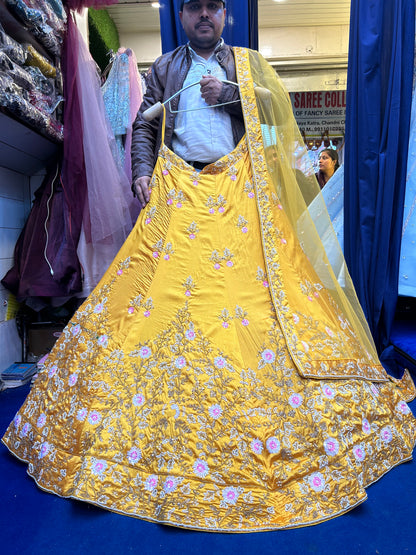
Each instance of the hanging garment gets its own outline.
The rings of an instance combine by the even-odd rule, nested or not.
[[[77,250],[78,257],[83,271],[83,286],[81,296],[86,297],[97,284],[129,234],[139,213],[139,203],[132,197],[130,182],[122,163],[112,155],[116,150],[116,139],[106,116],[99,75],[96,66],[80,33],[70,17],[68,23],[75,36],[74,42],[78,55],[78,64],[74,78],[78,93],[82,125],[82,137],[87,186],[87,196],[84,207],[81,233]]]
[[[410,459],[416,436],[415,421],[405,400],[416,393],[407,373],[401,382],[388,378],[357,320],[346,319],[342,298],[348,286],[348,274],[342,289],[331,272],[321,244],[313,252],[311,243],[298,241],[309,225],[307,208],[298,195],[299,209],[287,201],[297,179],[279,141],[281,166],[276,167],[283,201],[277,197],[265,160],[260,121],[266,119],[274,99],[265,98],[269,108],[256,103],[253,81],[264,84],[276,95],[279,84],[257,53],[234,49],[247,133],[231,153],[198,172],[162,144],[151,181],[151,200],[139,216],[136,225],[96,289],[75,314],[55,346],[28,397],[2,439],[15,456],[29,463],[29,473],[44,491],[87,501],[120,513],[186,528],[232,532],[270,530],[316,523],[342,514],[366,499],[365,488],[397,464]],[[290,104],[283,89],[279,100],[281,124]],[[290,119],[285,130],[292,149],[294,128]]]
[[[412,297],[416,297],[416,95],[414,88],[412,97],[411,120],[407,168],[403,223],[400,257],[399,274],[399,295]]]

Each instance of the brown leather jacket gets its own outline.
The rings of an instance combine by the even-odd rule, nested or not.
[[[151,71],[147,81],[146,93],[134,123],[133,128],[131,152],[133,181],[139,177],[152,175],[154,166],[156,162],[161,142],[162,124],[162,116],[147,123],[142,116],[143,111],[158,102],[163,102],[181,89],[191,64],[191,58],[188,45],[178,47],[178,48],[158,58],[151,67]],[[235,62],[232,48],[221,41],[215,52],[216,57],[220,65],[226,70],[227,80],[236,82]],[[230,114],[235,144],[242,138],[245,130],[240,102],[222,107]],[[166,108],[165,144],[171,149],[175,115]],[[224,83],[219,103],[230,101],[238,98],[238,90],[235,86]],[[177,110],[179,99],[179,95],[171,101],[172,110]]]

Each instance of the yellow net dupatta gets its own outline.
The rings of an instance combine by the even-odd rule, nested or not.
[[[257,51],[234,47],[237,73],[251,162],[262,236],[263,251],[272,301],[294,363],[302,376],[313,378],[359,378],[374,381],[387,381],[389,377],[380,363],[370,332],[356,294],[310,163],[307,151],[294,118],[288,93],[273,69]],[[314,207],[320,196],[322,205],[319,210],[319,221],[315,223],[306,206],[315,197]],[[320,227],[325,229],[325,247],[319,233]]]

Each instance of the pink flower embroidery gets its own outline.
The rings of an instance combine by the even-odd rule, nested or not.
[[[101,313],[103,310],[103,305],[104,304],[101,303],[97,304],[94,308],[94,313]]]
[[[232,174],[234,175],[231,175],[231,180],[234,181],[237,179],[236,175]]]
[[[31,429],[31,424],[29,423],[25,423],[20,433],[20,437],[26,437],[29,432]]]
[[[188,340],[192,340],[195,339],[196,335],[194,331],[195,330],[189,329],[185,331],[185,336]]]
[[[186,365],[186,360],[184,356],[180,356],[176,358],[175,363],[175,367],[179,369],[181,369],[185,367]]]
[[[21,415],[19,414],[17,415],[16,415],[13,421],[14,423],[15,428],[17,429],[19,426],[21,422]]]
[[[101,415],[97,410],[96,412],[95,410],[90,413],[88,418],[88,422],[93,425],[98,425],[101,420]]]
[[[222,205],[220,208],[219,206],[218,212],[220,213],[224,213],[225,209]]]
[[[293,320],[295,324],[298,324],[300,320],[299,316],[296,314],[293,315]]]
[[[217,419],[221,416],[222,412],[222,409],[220,405],[216,404],[213,404],[209,409],[209,413],[212,418]]]
[[[88,412],[86,408],[81,408],[83,409],[78,410],[77,415],[77,420],[82,422],[83,421],[84,421],[86,417]]]
[[[331,399],[334,398],[335,394],[334,390],[329,386],[328,385],[324,385],[322,388],[323,392],[326,397]]]
[[[119,276],[123,274],[123,270],[121,269],[120,268],[117,272],[117,276],[118,274]]]
[[[389,426],[385,426],[381,431],[380,435],[382,440],[386,443],[386,444],[391,442],[392,438],[393,438],[391,429]]]
[[[250,447],[251,445],[251,449],[255,454],[259,455],[262,453],[263,449],[263,443],[258,439],[253,439],[251,442]]]
[[[296,393],[291,395],[288,401],[291,407],[293,408],[297,408],[302,405],[303,401],[303,399],[302,395]]]
[[[134,464],[140,460],[142,457],[141,449],[134,447],[130,449],[127,454],[127,458],[130,463],[130,464]]]
[[[145,398],[143,394],[142,393],[138,393],[133,396],[132,402],[134,406],[138,406],[138,407],[142,406],[145,402]]]
[[[280,441],[275,437],[270,437],[266,442],[266,447],[269,452],[273,454],[279,453],[280,449]]]
[[[162,172],[162,174],[166,176],[166,175],[170,174],[169,173],[167,169],[163,169]]]
[[[177,208],[181,208],[182,207],[182,203],[180,202],[179,201],[176,205]]]
[[[152,254],[154,258],[158,258],[159,257],[159,253],[156,251],[152,253]]]
[[[191,296],[191,291],[190,290],[186,290],[185,293],[185,294],[187,297]]]
[[[196,235],[194,233],[190,233],[192,234],[189,234],[189,238],[192,240],[195,239]]]
[[[69,386],[74,386],[76,383],[78,378],[78,374],[76,373],[74,373],[69,376],[68,383]]]
[[[209,471],[209,469],[208,465],[205,460],[199,459],[197,459],[193,465],[193,470],[196,475],[202,478],[204,478],[208,475]]]
[[[353,453],[356,459],[356,460],[360,462],[364,460],[366,454],[365,453],[365,449],[364,447],[360,445],[357,445],[353,447]]]
[[[150,219],[152,218],[146,218],[145,223],[146,224],[150,224],[152,220]]]
[[[133,314],[135,310],[133,306],[130,306],[128,309],[128,313],[131,314]]]
[[[369,421],[367,419],[363,419],[362,422],[362,431],[366,434],[370,433],[371,429],[371,427]]]
[[[168,206],[169,205],[172,205],[173,203],[173,199],[169,198],[167,201]]]
[[[339,450],[339,443],[337,439],[329,437],[329,438],[325,439],[324,443],[324,447],[326,454],[330,456],[334,456],[338,454]]]
[[[286,245],[287,244],[287,240],[284,238],[282,238],[281,241],[282,244]]]
[[[156,475],[150,475],[146,480],[144,486],[146,490],[151,492],[155,490],[157,488],[158,482],[158,476]]]
[[[51,378],[56,374],[57,370],[58,369],[56,365],[54,365],[49,369],[48,373],[48,377]]]
[[[198,181],[196,180],[194,180],[193,183],[194,186],[198,186]]]
[[[145,346],[144,346],[140,348],[139,352],[139,356],[144,359],[146,359],[150,357],[152,353],[151,349],[149,347]]]
[[[46,415],[42,413],[38,418],[37,421],[37,427],[39,428],[43,428],[46,422]]]
[[[250,198],[253,198],[254,196],[254,192],[252,191],[251,190],[248,194],[249,199]]]
[[[214,208],[210,208],[209,211],[210,214],[214,214],[215,212]]]
[[[41,459],[47,455],[50,450],[50,444],[47,442],[43,442],[40,448],[40,450],[38,456],[39,459]]]
[[[399,401],[396,406],[396,410],[401,414],[406,415],[410,413],[410,409],[408,405],[405,401]]]
[[[148,310],[147,309],[144,313],[144,317],[146,317],[146,318],[150,316],[150,311]]]
[[[97,459],[93,459],[91,465],[91,469],[94,475],[102,475],[105,471],[107,467],[107,462],[104,460]]]
[[[226,263],[227,267],[231,267],[233,266],[233,262],[232,260],[228,260]]]
[[[239,495],[238,491],[235,487],[231,486],[226,488],[225,488],[223,492],[223,498],[226,503],[231,505],[235,505]]]
[[[247,226],[243,226],[241,230],[243,233],[247,233],[248,231],[248,230]]]
[[[249,324],[249,320],[247,318],[243,318],[241,322],[243,326],[248,326]]]
[[[164,257],[165,260],[169,260],[170,259],[170,255],[169,254],[165,254]]]
[[[267,288],[268,286],[269,288],[269,284],[267,280],[264,280],[262,283],[263,286]]]
[[[103,334],[104,335],[99,336],[97,342],[100,346],[105,347],[103,348],[107,347],[108,342],[108,338],[107,335]]]
[[[226,363],[226,362],[225,358],[221,356],[217,356],[214,360],[214,364],[216,368],[221,369],[225,367]]]
[[[261,355],[264,362],[269,363],[273,363],[275,359],[275,352],[270,349],[265,349],[262,353]]]
[[[324,477],[321,473],[317,472],[309,476],[308,479],[309,484],[312,489],[317,492],[321,492],[324,489],[325,485],[325,481]]]
[[[75,336],[77,336],[81,331],[81,327],[78,323],[77,325],[73,326],[71,330],[72,334]]]
[[[165,492],[169,493],[173,491],[177,488],[178,480],[176,477],[168,476],[170,477],[167,477],[164,483],[163,488]]]
[[[225,321],[222,322],[222,327],[226,328],[227,329],[229,327],[229,323]]]

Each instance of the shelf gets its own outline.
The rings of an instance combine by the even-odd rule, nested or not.
[[[33,175],[45,166],[49,160],[53,159],[58,152],[59,145],[50,140],[4,113],[0,112],[0,166],[26,175]]]

